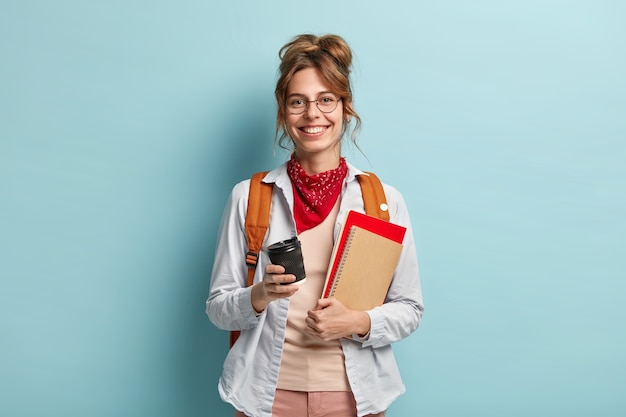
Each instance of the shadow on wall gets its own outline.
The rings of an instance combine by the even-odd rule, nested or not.
[[[280,153],[274,158],[273,147],[275,108],[272,95],[260,91],[251,88],[243,95],[231,96],[230,101],[219,103],[220,113],[209,115],[206,123],[200,130],[202,149],[198,154],[190,156],[195,164],[194,171],[206,185],[198,198],[206,216],[201,224],[202,232],[197,234],[198,240],[189,246],[194,249],[187,259],[189,265],[189,281],[184,296],[189,307],[180,318],[179,325],[186,329],[177,357],[179,361],[177,368],[181,374],[180,395],[190,406],[185,415],[232,415],[232,408],[221,401],[217,389],[217,382],[222,369],[222,364],[228,351],[229,334],[213,326],[208,319],[204,310],[209,284],[218,228],[224,206],[232,188],[237,182],[250,177],[253,172],[270,169],[279,164]],[[242,263],[245,257],[242,253]]]

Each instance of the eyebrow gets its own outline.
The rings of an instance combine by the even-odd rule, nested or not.
[[[287,94],[287,98],[294,97],[294,96],[307,98],[308,97],[304,94],[298,93],[293,93],[288,95]],[[336,94],[330,91],[320,91],[322,92],[318,92],[316,98],[323,94],[331,94],[336,95]]]

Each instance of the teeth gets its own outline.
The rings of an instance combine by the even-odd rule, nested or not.
[[[306,127],[302,130],[306,133],[313,134],[320,133],[324,130],[323,129],[322,127]]]

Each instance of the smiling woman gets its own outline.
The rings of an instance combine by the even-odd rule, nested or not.
[[[293,77],[301,71],[307,69],[315,69],[321,83],[327,86],[328,90],[343,103],[342,109],[345,123],[342,127],[342,137],[350,127],[350,121],[353,117],[356,121],[352,137],[354,142],[362,121],[353,107],[352,89],[350,83],[350,70],[352,63],[352,52],[345,40],[336,35],[327,35],[319,37],[312,35],[300,35],[280,49],[279,55],[281,59],[280,76],[276,87],[275,94],[278,105],[276,131],[280,147],[286,148],[285,143],[288,137],[286,122],[287,112],[285,106],[289,93],[289,88]]]
[[[366,174],[346,162],[341,153],[342,138],[349,132],[352,119],[356,120],[353,141],[360,125],[360,118],[354,109],[350,84],[351,51],[345,40],[335,35],[322,36],[300,35],[280,50],[280,74],[275,93],[278,106],[276,136],[280,146],[293,151],[290,160],[264,176],[263,182],[272,186],[270,223],[263,246],[297,237],[300,243],[307,279],[295,284],[295,276],[285,273],[283,266],[272,264],[264,253],[259,256],[253,284],[246,287],[248,271],[244,260],[248,249],[245,231],[250,179],[236,185],[227,204],[220,229],[206,312],[216,327],[242,331],[226,360],[219,386],[221,398],[237,408],[237,416],[262,417],[323,416],[382,416],[394,400],[405,391],[390,344],[406,338],[419,326],[423,309],[416,254],[407,208],[401,195],[391,186],[383,185],[391,222],[404,226],[407,230],[400,258],[384,304],[368,311],[351,310],[334,298],[321,298],[337,229],[350,210],[365,212],[358,176]]]

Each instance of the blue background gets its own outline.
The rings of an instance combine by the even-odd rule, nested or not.
[[[275,107],[273,95],[279,48],[298,32],[339,33],[349,41],[355,52],[354,90],[357,109],[365,122],[359,139],[367,159],[352,147],[343,148],[349,160],[402,190],[410,207],[418,247],[426,308],[422,328],[395,348],[408,392],[389,409],[388,416],[626,416],[625,214],[626,210],[626,4],[621,1],[388,1],[384,2],[203,1],[0,1],[0,412],[1,416],[231,416],[232,408],[219,400],[216,387],[229,336],[211,325],[204,312],[218,221],[233,183],[284,161],[286,154],[272,151]]]

